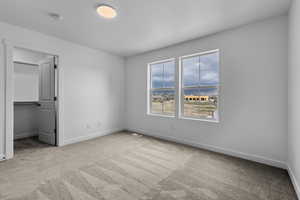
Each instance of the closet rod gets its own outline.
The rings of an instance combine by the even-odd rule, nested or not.
[[[14,63],[21,64],[29,65],[34,66],[40,66],[37,64],[30,63],[18,61],[14,61]]]

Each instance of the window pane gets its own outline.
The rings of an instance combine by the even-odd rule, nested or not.
[[[200,85],[218,85],[219,83],[219,54],[217,51],[216,53],[208,54],[200,56]]]
[[[182,68],[183,74],[182,78],[183,88],[183,113],[180,113],[185,117],[197,118],[208,119],[212,119],[216,120],[218,117],[218,100],[219,72],[219,52],[214,52],[214,53],[199,55],[182,59]]]
[[[152,91],[151,98],[151,113],[156,114],[170,115],[174,115],[175,111],[175,91],[173,90],[158,90],[160,91],[154,90],[156,91]]]
[[[150,65],[151,79],[150,102],[150,112],[154,114],[167,115],[174,116],[175,114],[175,60],[171,60],[173,61],[162,62],[164,63],[154,64]]]
[[[199,86],[214,85],[218,85],[219,83],[219,53],[217,52],[215,53],[207,54],[203,55],[186,58],[182,60],[183,72],[183,84],[185,87],[188,86]]]
[[[167,88],[175,88],[175,61],[172,61],[164,63],[164,87]]]
[[[186,86],[198,86],[199,84],[200,77],[199,68],[199,58],[197,55],[196,57],[186,58],[182,60],[183,72],[183,85]]]
[[[215,115],[217,110],[218,97],[218,93],[217,88],[193,88],[191,89],[184,89],[184,100],[183,115],[186,117],[194,117],[198,118],[215,119]]]
[[[162,88],[163,86],[163,64],[154,64],[152,65],[151,66],[151,83],[152,81],[151,86],[153,88]]]

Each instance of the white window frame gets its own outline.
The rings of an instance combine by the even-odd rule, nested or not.
[[[213,119],[209,119],[198,117],[188,117],[184,116],[184,94],[183,90],[187,87],[184,87],[183,82],[183,68],[182,63],[183,59],[192,57],[205,55],[219,52],[219,66],[218,75],[220,80],[220,50],[218,49],[214,49],[216,50],[212,50],[198,53],[187,55],[186,55],[179,57],[179,77],[178,92],[180,99],[179,97],[178,108],[178,117],[179,119],[192,120],[203,121],[219,123],[220,118],[219,114],[220,110],[219,104],[220,100],[220,82],[217,86],[218,92],[217,111],[215,111],[215,118]]]
[[[178,95],[177,90],[178,92],[177,85],[177,68],[176,59],[174,58],[168,58],[170,59],[159,60],[154,62],[148,63],[147,68],[147,115],[154,116],[170,118],[175,118],[177,114],[177,97]],[[152,82],[151,69],[151,65],[164,63],[174,61],[175,65],[174,74],[174,79],[175,87],[173,88],[166,88],[156,89],[152,89]],[[174,92],[175,110],[174,115],[160,114],[152,113],[152,105],[151,98],[152,90],[174,90]]]

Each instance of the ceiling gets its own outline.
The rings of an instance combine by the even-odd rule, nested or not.
[[[193,39],[254,21],[285,13],[289,10],[290,0],[104,0],[0,0],[0,20],[12,24],[24,27],[80,44],[94,48],[104,50],[122,56],[129,56]],[[104,19],[98,16],[95,10],[96,5],[106,3],[111,5],[116,8],[118,12],[118,16],[111,20]],[[46,14],[50,12],[58,13],[63,16],[63,20],[54,20]]]

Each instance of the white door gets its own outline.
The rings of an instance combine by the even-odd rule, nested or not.
[[[52,145],[56,145],[56,118],[55,99],[56,101],[55,92],[55,62],[53,57],[46,61],[40,65],[40,80],[39,85],[40,89],[39,94],[39,105],[38,114],[39,134],[39,140]]]

